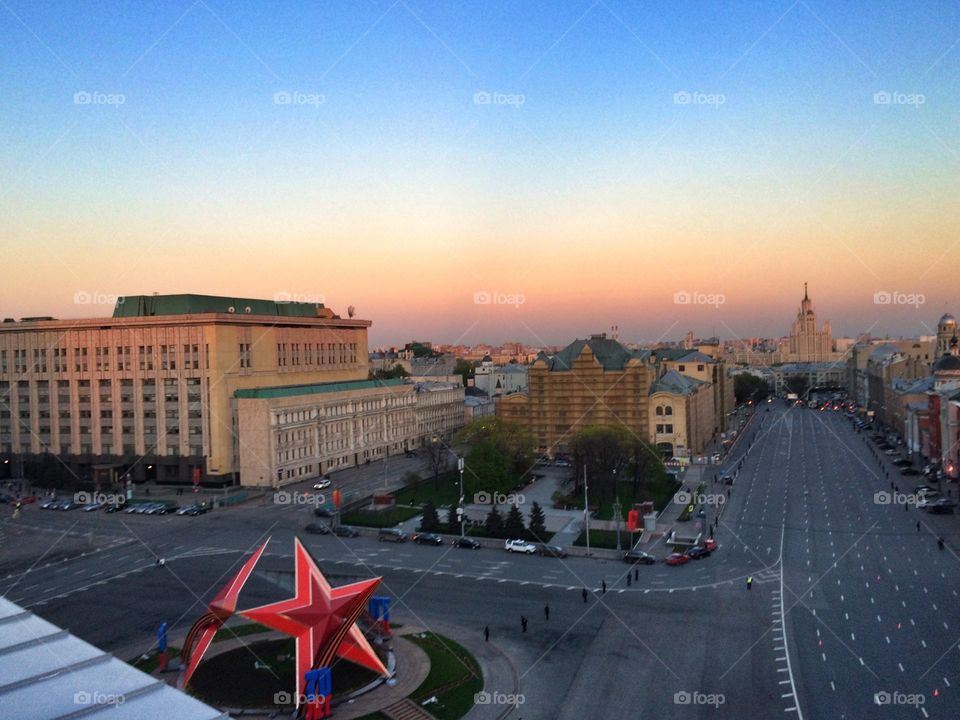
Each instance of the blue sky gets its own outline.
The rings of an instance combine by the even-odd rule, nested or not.
[[[291,284],[325,293],[336,307],[353,301],[377,321],[373,336],[396,342],[411,334],[450,337],[468,329],[469,304],[452,314],[426,312],[412,321],[396,311],[404,280],[425,262],[437,278],[464,273],[464,258],[485,259],[467,272],[467,286],[525,289],[532,300],[514,334],[536,327],[555,342],[615,320],[642,336],[656,336],[665,323],[615,315],[625,306],[661,307],[670,287],[725,286],[731,296],[782,258],[790,288],[817,276],[836,325],[851,333],[875,323],[889,333],[920,332],[918,313],[888,308],[881,317],[866,299],[878,288],[926,291],[931,307],[950,303],[948,275],[930,264],[941,256],[956,267],[960,147],[960,7],[954,3],[702,2],[231,2],[4,2],[0,6],[0,54],[4,103],[0,107],[0,216],[7,215],[10,259],[23,283],[0,295],[8,314],[69,313],[70,287],[142,292],[145,274],[158,291],[202,290],[239,294],[238,277],[267,246],[274,252],[244,284],[261,296]],[[798,298],[785,291],[766,316],[748,301],[730,304],[730,325],[747,334],[773,333],[786,325]],[[645,295],[627,279],[603,280],[652,254],[667,264],[665,286]],[[598,309],[594,318],[561,295],[583,270],[594,279],[583,290]],[[417,299],[449,309],[459,283],[437,279],[435,295],[419,292]],[[615,261],[584,268],[583,244],[603,245]],[[77,92],[123,95],[123,104],[74,104]],[[876,105],[877,91],[923,97],[923,104]],[[522,97],[522,104],[476,104],[477,92]],[[681,92],[722,97],[722,104],[676,104]],[[724,275],[723,260],[756,243],[768,254],[747,253]],[[716,316],[692,314],[682,319],[703,332],[716,324]],[[480,317],[475,332],[498,332],[505,318]],[[307,104],[277,105],[277,93],[299,93]],[[792,254],[803,243],[812,245],[816,262]],[[55,269],[37,277],[30,269],[45,261]],[[223,258],[221,273],[200,266]],[[862,288],[844,293],[853,274]]]

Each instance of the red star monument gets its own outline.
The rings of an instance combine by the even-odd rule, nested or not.
[[[390,674],[355,623],[381,580],[376,578],[334,588],[330,586],[300,541],[295,539],[295,596],[290,599],[239,612],[241,616],[296,638],[297,702],[305,691],[305,673],[315,667],[329,666],[336,655],[384,675]]]

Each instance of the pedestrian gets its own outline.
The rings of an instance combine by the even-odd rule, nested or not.
[[[545,620],[549,622],[550,616],[550,609],[549,604],[545,604],[544,609]]]
[[[582,598],[584,603],[587,603],[588,597],[588,593],[585,587],[582,590]]]
[[[602,594],[605,594],[607,589],[605,580],[602,580]]]
[[[752,587],[753,580],[752,576],[748,576],[747,581],[747,588],[749,591]]]
[[[486,642],[489,642],[490,632],[489,627],[487,624],[484,628],[484,637]]]
[[[527,632],[527,625],[528,621],[526,617],[522,615],[521,616],[521,620],[522,632],[525,633]]]
[[[630,587],[631,583],[632,577],[630,572],[628,572],[626,576],[627,586]]]
[[[919,532],[920,530],[921,525],[920,521],[917,521],[916,526],[917,531]]]
[[[938,548],[941,550],[945,549],[944,548],[944,541],[942,537],[941,537],[939,538],[938,539]]]

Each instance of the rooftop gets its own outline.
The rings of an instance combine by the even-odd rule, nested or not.
[[[118,298],[113,314],[113,318],[214,313],[232,313],[264,316],[313,318],[334,316],[320,303],[284,302],[280,301],[190,294],[177,294],[175,295],[137,295]]]
[[[649,355],[649,351],[631,351],[615,340],[609,339],[604,335],[595,335],[585,340],[577,339],[552,356],[541,352],[535,362],[545,362],[549,371],[569,371],[577,358],[588,348],[605,370],[612,371],[623,370],[630,360],[645,361]]]
[[[239,389],[234,392],[234,396],[239,399],[269,399],[305,395],[371,389],[382,387],[397,387],[408,383],[401,379],[388,379],[386,380],[364,380],[296,385],[243,389]]]
[[[669,370],[651,385],[649,392],[650,395],[660,392],[665,392],[674,394],[685,395],[691,394],[700,386],[704,386],[708,384],[702,381],[684,375],[674,370]]]

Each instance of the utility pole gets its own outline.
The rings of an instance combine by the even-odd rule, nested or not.
[[[465,462],[463,457],[458,457],[458,467],[460,476],[459,499],[457,512],[460,529],[460,535],[462,539],[464,535],[464,485],[463,487]]]
[[[617,495],[613,504],[613,516],[616,524],[617,542],[617,547],[616,547],[618,554],[621,550],[621,536],[620,525],[622,517],[621,514],[621,504]]]
[[[585,463],[584,466],[584,517],[586,537],[586,543],[587,555],[590,556],[590,537],[588,496],[587,473],[587,468]]]

